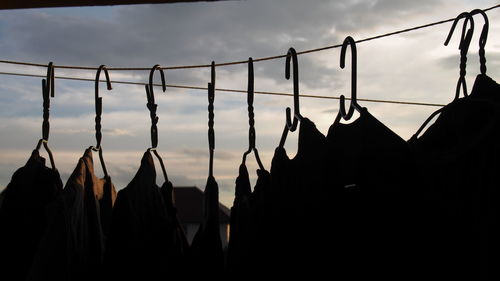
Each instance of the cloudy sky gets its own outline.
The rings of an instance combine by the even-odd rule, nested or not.
[[[0,11],[0,59],[64,65],[127,67],[141,67],[202,64],[240,60],[283,54],[293,45],[298,51],[341,43],[348,34],[358,39],[454,17],[461,12],[496,5],[498,1],[405,0],[333,1],[249,0],[212,3],[203,3]],[[437,26],[386,38],[358,44],[358,97],[446,104],[453,99],[459,70],[458,29],[449,46],[442,45],[452,23]],[[159,151],[165,161],[169,176],[175,185],[204,187],[208,172],[207,115],[206,91],[168,88],[165,94],[158,88],[155,92],[158,105],[159,127]],[[132,179],[145,149],[150,145],[149,134],[150,123],[144,88],[140,86],[115,84],[111,92],[100,86],[103,99],[103,146],[108,170],[118,189],[123,188]],[[42,102],[39,78],[0,76],[0,190],[9,183],[12,173],[25,163],[41,134]],[[94,144],[94,86],[92,82],[56,80],[56,97],[51,102],[51,125],[50,146],[54,153],[56,164],[65,181],[86,147]],[[220,186],[221,202],[232,206],[234,184],[242,154],[246,150],[248,125],[245,94],[217,92],[215,102],[215,127],[216,133],[215,174]],[[337,96],[341,94],[350,95],[350,54],[346,71],[339,68],[339,48],[299,56],[300,88],[302,94]],[[268,169],[285,121],[285,107],[292,105],[292,97],[255,95],[257,143],[264,164]],[[436,107],[358,102],[404,139],[408,139]],[[292,83],[284,78],[284,59],[255,63],[255,90],[260,91],[292,92]],[[322,132],[326,134],[338,110],[338,101],[301,98],[301,114],[313,120]],[[486,47],[488,74],[494,79],[500,76],[500,25],[500,9],[489,11],[490,31]],[[217,88],[247,89],[247,65],[217,67]],[[209,69],[165,71],[168,84],[205,86],[209,79]],[[484,20],[478,15],[468,58],[467,81],[470,90],[479,71],[477,51],[478,37]],[[146,71],[128,72],[110,71],[111,80],[146,82]],[[0,71],[44,74],[46,69],[0,64]],[[56,69],[56,75],[93,78],[95,72]],[[297,133],[288,136],[286,147],[290,157],[296,154]],[[251,172],[257,168],[251,156],[247,161]],[[156,183],[161,184],[163,179],[159,176]]]

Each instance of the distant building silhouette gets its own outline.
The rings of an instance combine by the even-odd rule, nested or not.
[[[203,219],[203,191],[196,187],[174,187],[174,198],[176,207],[178,211],[178,216],[187,237],[189,243],[191,243]],[[227,247],[229,239],[229,233],[230,211],[227,207],[220,203],[219,204],[219,210],[220,234],[224,249]]]

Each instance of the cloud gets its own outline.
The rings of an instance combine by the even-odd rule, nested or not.
[[[346,34],[355,34],[362,30],[374,30],[379,26],[400,23],[400,18],[411,19],[411,15],[424,13],[441,6],[439,1],[426,1],[420,4],[410,0],[400,1],[306,1],[289,1],[255,1],[208,3],[198,3],[194,5],[160,5],[122,6],[109,9],[110,17],[98,17],[88,20],[88,14],[68,13],[64,15],[47,12],[19,12],[11,14],[3,14],[0,18],[5,30],[5,44],[0,47],[2,53],[14,59],[31,60],[54,60],[59,64],[96,65],[105,64],[113,66],[146,66],[155,64],[170,65],[208,63],[212,60],[219,61],[242,60],[249,56],[258,57],[284,53],[291,45],[299,50],[338,43]],[[327,66],[316,63],[311,56],[303,56],[300,60],[303,83],[312,88],[330,85],[332,74]],[[206,71],[167,71],[167,80],[177,83],[199,84],[207,78]],[[280,85],[287,82],[273,68],[265,67],[256,73],[265,77],[273,77]],[[23,21],[15,20],[17,13],[22,15]]]
[[[103,132],[112,136],[134,136],[134,135],[131,131],[124,129],[104,129]]]
[[[101,65],[150,67],[157,63],[168,66],[230,61],[284,54],[292,45],[297,51],[341,43],[348,34],[357,39],[452,17],[479,4],[466,1],[376,1],[336,1],[261,0],[187,4],[0,11],[0,53],[7,59],[46,63],[51,60],[58,64],[96,66]],[[442,47],[450,25],[439,26],[358,45],[358,98],[364,98],[447,103],[452,98],[458,73],[458,53],[456,46]],[[159,152],[166,164],[168,173],[175,185],[195,185],[203,189],[208,175],[207,112],[206,90],[168,89],[165,94],[155,87],[155,97],[158,104]],[[104,156],[110,173],[118,188],[124,187],[136,173],[142,154],[150,145],[150,119],[143,86],[115,84],[110,92],[100,85],[100,94],[103,99],[102,123]],[[0,86],[0,185],[6,186],[14,169],[23,165],[41,134],[42,102],[39,78],[3,77]],[[94,84],[90,82],[56,80],[56,98],[51,100],[51,129],[50,144],[63,177],[67,177],[86,147],[95,143],[94,130]],[[241,156],[248,146],[248,114],[245,94],[217,91],[215,103],[215,129],[216,135],[215,174],[224,200],[231,201]],[[347,56],[347,67],[343,71],[339,66],[339,48],[299,56],[300,93],[329,96],[350,95],[350,51]],[[255,95],[255,126],[257,134],[257,146],[265,166],[269,167],[285,122],[284,109],[293,104],[292,97]],[[404,138],[408,138],[435,108],[360,102],[377,118]],[[255,89],[260,91],[292,92],[292,82],[284,78],[284,59],[255,63]],[[339,100],[300,99],[301,113],[315,122],[321,132],[326,133],[338,110]],[[243,89],[247,88],[247,64],[217,68],[217,87]],[[167,83],[193,85],[205,87],[209,79],[209,69],[165,70]],[[493,78],[500,77],[500,45],[493,34],[498,34],[498,25],[492,20],[487,48],[488,72]],[[149,71],[124,72],[110,71],[111,79],[147,82]],[[478,72],[476,43],[473,38],[468,64],[468,79]],[[67,70],[57,69],[56,74],[94,79],[95,71]],[[0,65],[1,71],[19,71],[45,75],[45,69]],[[292,158],[296,150],[298,133],[288,135],[286,148]],[[252,155],[247,162],[250,171],[255,171],[256,165]],[[479,5],[485,7],[493,5],[495,1],[486,1]],[[490,11],[490,20],[498,15],[498,11]],[[160,82],[157,72],[153,81]],[[162,182],[160,172],[156,182]],[[251,172],[252,183],[256,174]]]
[[[456,69],[457,73],[457,78],[458,76],[460,61],[460,55],[457,49],[457,54],[453,55],[449,55],[442,58],[439,61],[440,66],[445,69]],[[473,73],[479,73],[479,57],[478,52],[469,52],[467,55],[467,66],[466,71]],[[486,64],[487,68],[491,66],[491,69],[497,69],[500,64],[500,52],[490,52],[486,51]]]

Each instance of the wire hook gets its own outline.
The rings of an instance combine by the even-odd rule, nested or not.
[[[156,70],[160,71],[163,92],[167,91],[166,90],[166,86],[164,72],[160,65],[156,64],[151,69],[149,79],[149,84],[145,86],[147,101],[147,107],[150,112],[151,124],[151,139],[152,147],[147,149],[148,153],[152,151],[157,158],[160,163],[165,182],[169,182],[168,178],[164,163],[157,151],[158,137],[158,133],[157,124],[159,119],[156,113],[157,109],[157,105],[155,102],[153,86],[153,77]]]
[[[48,146],[48,142],[50,129],[49,116],[50,118],[50,96],[54,97],[55,90],[54,89],[54,67],[52,62],[49,62],[47,69],[47,74],[46,79],[42,79],[42,87],[43,109],[42,136],[42,137],[38,142],[36,148],[37,152],[39,150],[42,144],[47,152],[50,160],[52,169],[56,169],[53,154]]]
[[[461,18],[465,18],[464,23],[462,29],[462,34],[460,40],[459,46],[460,52],[460,68],[459,77],[456,88],[456,92],[454,100],[458,99],[460,95],[460,88],[462,88],[465,97],[469,96],[468,95],[467,90],[466,79],[465,81],[466,71],[467,53],[470,45],[473,33],[474,27],[474,22],[471,14],[467,12],[463,12],[456,17],[454,21],[446,39],[443,45],[447,46],[451,38],[456,26],[458,22]],[[470,25],[469,29],[465,32],[467,25],[470,20]]]
[[[484,24],[481,33],[479,40],[479,50],[480,64],[480,68],[481,74],[485,75],[487,70],[486,65],[485,49],[485,45],[487,40],[489,29],[489,22],[488,17],[484,11],[480,9],[475,9],[470,12],[471,17],[477,14],[481,14],[482,15],[484,20]]]
[[[151,140],[152,144],[151,148],[157,148],[158,138],[157,126],[158,118],[156,114],[157,104],[155,104],[154,92],[153,77],[156,70],[160,71],[162,89],[165,93],[166,89],[165,77],[163,69],[161,68],[159,64],[155,64],[151,69],[149,77],[149,85],[147,85],[146,86],[147,102],[148,100],[147,106],[150,111],[150,115],[152,123],[151,130]]]
[[[213,162],[215,146],[215,142],[214,121],[214,110],[215,88],[215,81],[216,77],[215,68],[215,63],[216,62],[212,61],[211,66],[211,82],[208,83],[208,103],[209,101],[208,109],[208,115],[209,119],[208,123],[209,131],[208,129],[209,152],[209,177],[213,177]]]
[[[112,86],[110,80],[108,71],[105,65],[100,65],[98,69],[97,69],[95,81],[95,109],[96,115],[95,120],[96,140],[97,146],[93,149],[96,151],[100,150],[101,146],[102,133],[101,132],[101,125],[102,105],[102,97],[99,96],[99,89],[100,75],[101,71],[104,71],[105,77],[106,78],[107,90],[112,90]]]
[[[464,23],[462,28],[462,32],[459,46],[461,58],[460,59],[460,76],[457,83],[455,97],[453,101],[459,100],[460,89],[461,85],[463,90],[465,98],[467,95],[467,90],[465,77],[466,73],[466,69],[467,53],[472,37],[474,26],[473,19],[471,13],[463,12],[456,17],[454,21],[446,39],[444,45],[447,46],[451,38],[456,26],[458,22],[461,18],[465,17]],[[410,139],[417,139],[423,130],[429,123],[432,119],[443,111],[444,107],[442,107],[430,115],[419,128],[415,134]],[[465,35],[465,32],[469,20],[471,22],[470,27]]]
[[[355,40],[351,36],[347,36],[344,41],[341,48],[340,65],[341,68],[344,69],[345,65],[346,50],[348,45],[350,46],[351,50],[351,101],[348,112],[346,111],[345,104],[345,96],[343,95],[340,96],[340,113],[344,120],[349,120],[353,115],[355,109],[359,112],[361,112],[362,108],[357,102],[357,52]]]
[[[297,129],[298,121],[301,121],[303,117],[300,113],[299,98],[299,81],[298,64],[298,60],[296,50],[293,48],[289,48],[286,58],[285,67],[285,77],[288,81],[290,78],[290,63],[292,59],[293,65],[293,89],[294,97],[293,95],[294,101],[294,112],[293,123],[291,116],[291,110],[288,106],[286,109],[286,121],[287,127],[289,131],[293,132]]]
[[[243,155],[242,164],[245,164],[247,155],[253,151],[255,155],[256,160],[261,170],[265,170],[263,165],[260,159],[255,143],[256,138],[256,134],[254,126],[255,123],[254,118],[254,109],[253,105],[254,97],[254,76],[253,59],[250,57],[248,60],[248,77],[247,100],[248,109],[249,125],[249,147],[247,151]]]
[[[104,71],[107,86],[107,90],[112,90],[112,87],[107,68],[105,65],[100,65],[97,70],[96,74],[95,83],[95,110],[96,114],[95,119],[96,141],[96,146],[90,148],[93,150],[98,152],[101,165],[105,177],[109,177],[103,156],[103,153],[101,145],[102,136],[101,129],[102,101],[102,97],[99,96],[99,87],[100,77],[101,71]]]

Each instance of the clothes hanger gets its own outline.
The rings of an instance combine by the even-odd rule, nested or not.
[[[479,42],[479,50],[480,64],[480,68],[481,74],[486,75],[486,70],[487,70],[486,66],[485,49],[485,45],[487,40],[489,29],[489,22],[488,17],[484,11],[480,9],[475,9],[470,12],[471,17],[477,14],[481,14],[482,15],[484,20],[484,24],[480,35]]]
[[[104,71],[107,86],[107,90],[112,90],[111,84],[108,71],[105,65],[100,65],[96,72],[95,85],[95,109],[96,115],[95,119],[96,141],[96,146],[89,147],[94,151],[98,152],[101,165],[102,169],[103,169],[104,177],[108,177],[108,174],[103,157],[103,151],[101,145],[102,134],[101,131],[101,126],[102,104],[102,97],[99,97],[99,89],[100,75],[101,71]]]
[[[460,88],[461,86],[465,97],[468,97],[466,82],[465,78],[466,72],[466,67],[467,55],[468,51],[471,41],[473,33],[474,27],[474,22],[471,14],[467,12],[464,12],[459,15],[455,19],[448,35],[444,44],[446,47],[450,40],[455,29],[457,23],[460,18],[465,17],[464,23],[462,29],[462,34],[461,39],[459,44],[460,56],[460,75],[457,83],[456,92],[455,96],[454,101],[458,99],[460,95]],[[470,22],[470,27],[465,35],[465,31],[469,20]]]
[[[259,156],[258,151],[255,145],[256,134],[254,126],[255,121],[254,120],[254,109],[253,105],[254,97],[254,76],[253,59],[250,57],[248,61],[248,78],[247,101],[248,108],[249,126],[249,147],[247,151],[243,154],[243,158],[242,163],[244,166],[246,159],[247,155],[253,151],[257,162],[261,170],[265,170]]]
[[[300,113],[299,98],[299,84],[298,61],[297,54],[295,48],[289,48],[286,58],[285,67],[285,77],[288,81],[290,78],[290,63],[292,59],[293,65],[293,78],[294,116],[292,122],[291,114],[291,110],[288,106],[286,109],[286,123],[280,142],[279,147],[283,148],[287,137],[288,131],[293,132],[296,130],[299,121],[302,121],[303,117]]]
[[[209,150],[209,177],[213,177],[213,162],[215,146],[215,142],[214,121],[214,105],[213,105],[215,97],[215,80],[216,76],[215,69],[215,63],[216,62],[212,61],[211,66],[211,82],[208,83],[208,103],[209,101],[208,110],[209,114],[208,115],[209,119],[208,124],[209,128],[208,132]]]
[[[341,117],[347,121],[351,119],[355,110],[361,113],[362,108],[357,102],[357,52],[355,40],[351,36],[347,36],[344,41],[341,48],[340,66],[343,70],[345,66],[346,49],[349,44],[351,51],[351,102],[348,111],[346,111],[345,106],[345,96],[343,95],[340,96],[340,102],[339,115],[337,115],[337,123]]]
[[[167,91],[166,90],[166,86],[164,72],[160,65],[156,64],[151,69],[149,79],[149,84],[145,85],[147,100],[148,101],[147,106],[150,112],[151,124],[151,139],[152,147],[147,149],[148,153],[152,151],[157,158],[160,163],[165,182],[169,182],[164,163],[157,151],[158,137],[158,128],[157,130],[158,116],[156,115],[157,105],[155,103],[153,85],[153,78],[155,70],[159,70],[161,78],[163,92]]]
[[[474,22],[471,14],[467,12],[463,12],[456,17],[454,21],[447,37],[445,41],[444,45],[447,46],[451,38],[456,26],[458,22],[461,18],[465,18],[464,23],[462,29],[462,33],[459,45],[460,53],[460,75],[457,83],[455,96],[452,103],[458,100],[460,95],[460,89],[461,87],[464,94],[464,98],[468,96],[467,92],[466,79],[465,81],[466,69],[467,53],[470,45],[473,33],[474,27]],[[416,139],[432,119],[443,111],[445,107],[442,107],[431,114],[425,121],[417,131],[410,139]],[[465,32],[468,22],[470,22],[470,26],[466,33]]]
[[[50,97],[54,97],[55,93],[54,86],[54,67],[52,62],[48,62],[46,79],[42,79],[42,86],[43,108],[42,138],[37,143],[36,149],[38,152],[42,144],[48,154],[52,169],[54,170],[56,169],[54,160],[53,155],[48,145],[49,134],[50,128],[49,117],[50,101]],[[50,96],[48,95],[50,91]]]

